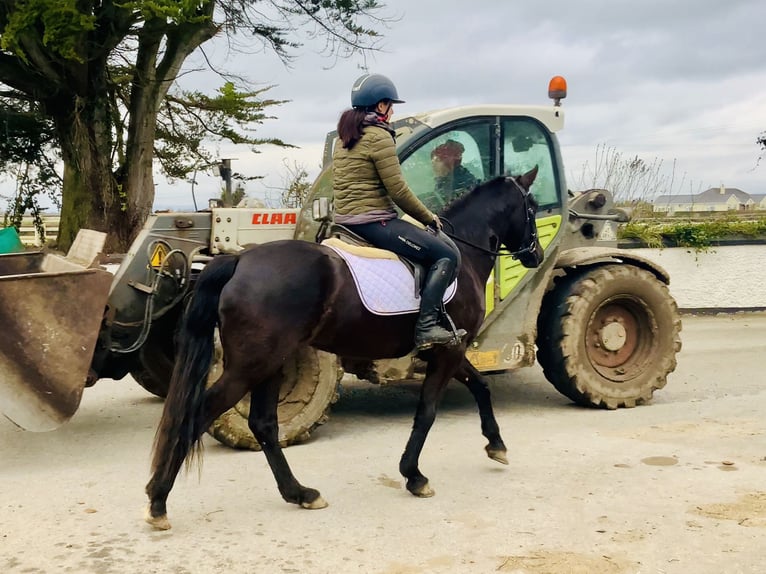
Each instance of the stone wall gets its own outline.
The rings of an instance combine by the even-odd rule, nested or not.
[[[744,309],[761,310],[766,309],[766,244],[756,245],[731,245],[711,247],[708,251],[697,251],[687,248],[669,248],[657,249],[641,248],[631,249],[631,252],[644,256],[667,270],[671,279],[669,289],[681,309],[692,310],[729,310]]]

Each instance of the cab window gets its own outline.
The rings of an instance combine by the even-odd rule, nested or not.
[[[502,172],[507,175],[521,175],[538,165],[538,174],[531,190],[539,204],[539,209],[561,206],[557,191],[558,185],[552,146],[546,130],[535,120],[528,118],[509,118],[502,121],[503,144],[503,161]]]
[[[439,212],[447,205],[480,183],[490,178],[492,174],[492,150],[489,123],[484,122],[458,127],[439,134],[423,143],[402,162],[402,171],[410,188],[429,209]]]

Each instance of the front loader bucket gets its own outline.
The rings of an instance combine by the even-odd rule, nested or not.
[[[78,408],[86,381],[113,277],[111,273],[99,268],[91,268],[75,255],[83,248],[82,231],[66,258],[41,251],[0,255],[0,409],[5,416],[22,428],[33,431],[47,431],[55,429],[71,418]],[[104,242],[99,233],[95,240],[100,246],[87,245],[84,251],[99,251]]]

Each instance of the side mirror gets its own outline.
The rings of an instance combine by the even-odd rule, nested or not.
[[[330,199],[326,197],[320,197],[314,199],[312,203],[312,218],[316,221],[331,221],[331,216]]]

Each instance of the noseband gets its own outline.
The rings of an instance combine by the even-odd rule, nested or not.
[[[529,232],[529,242],[527,246],[515,251],[509,251],[506,249],[493,250],[482,247],[445,231],[444,233],[449,237],[454,240],[474,248],[484,253],[494,256],[509,255],[515,260],[527,253],[532,253],[536,251],[537,236],[537,232]],[[506,181],[510,180],[521,194],[524,201],[525,214],[526,218],[525,223],[525,230],[529,231],[531,226],[531,221],[536,215],[534,210],[530,204],[530,199],[531,193],[519,185],[515,178],[511,177],[506,177]],[[451,222],[441,217],[442,221],[452,226]]]

